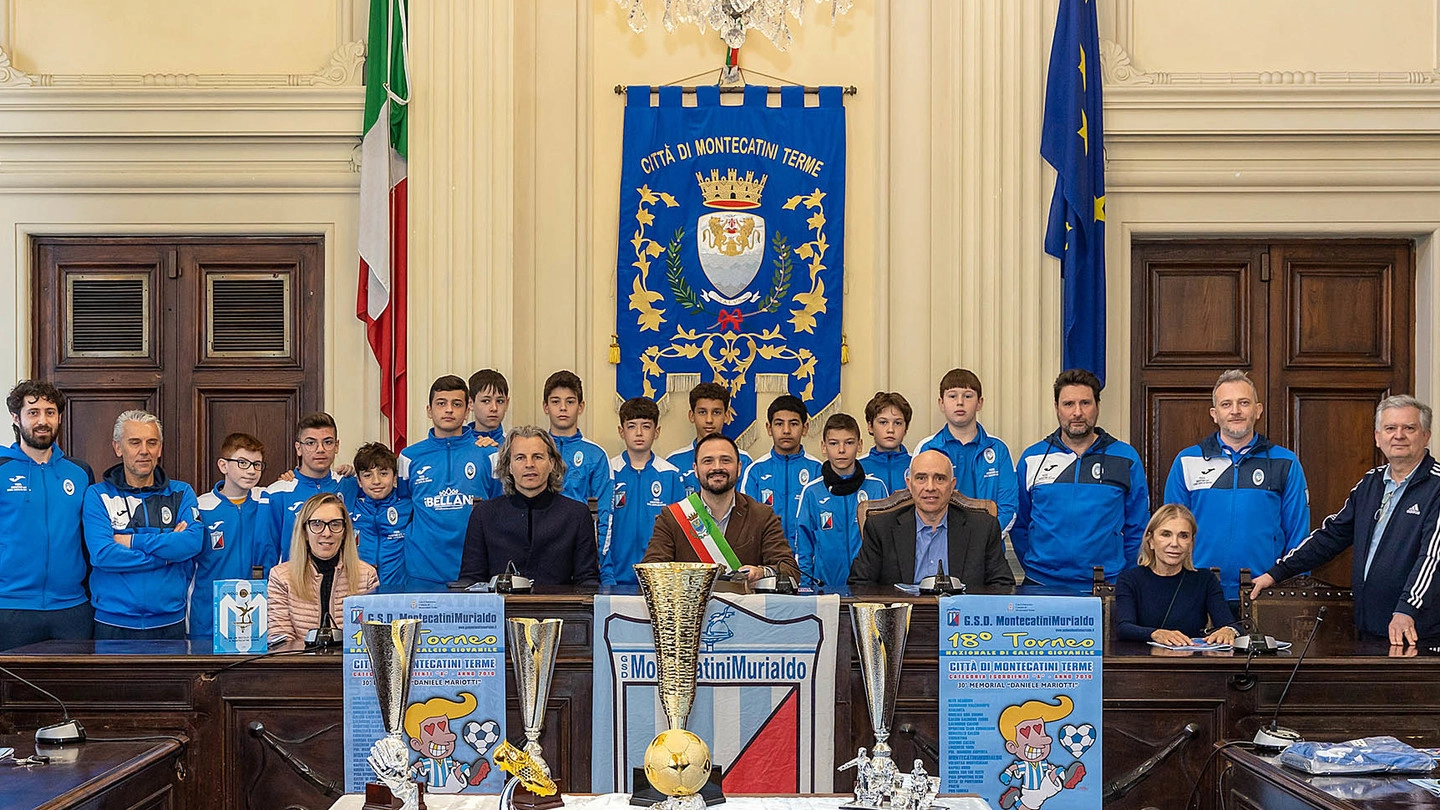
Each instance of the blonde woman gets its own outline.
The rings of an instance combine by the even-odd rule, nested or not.
[[[1229,644],[1235,639],[1234,618],[1226,602],[1219,582],[1209,570],[1195,571],[1192,558],[1196,529],[1195,517],[1186,507],[1167,503],[1154,512],[1143,535],[1137,567],[1122,572],[1117,579],[1114,612],[1117,637],[1122,640],[1149,641],[1178,646],[1191,644],[1192,639],[1204,637],[1207,642]],[[1217,628],[1206,636],[1206,626]]]
[[[276,643],[290,639],[303,639],[309,631],[320,628],[323,616],[328,615],[332,626],[339,628],[343,623],[342,601],[346,596],[374,592],[379,585],[375,568],[359,559],[355,532],[342,498],[332,492],[313,495],[304,503],[295,519],[288,560],[274,567],[269,574],[269,641]]]

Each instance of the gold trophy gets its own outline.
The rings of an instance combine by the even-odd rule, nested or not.
[[[699,810],[707,804],[724,801],[717,789],[709,791],[710,801],[699,795],[712,779],[711,753],[705,741],[684,728],[695,698],[700,639],[709,599],[721,567],[703,563],[647,563],[633,566],[650,615],[656,656],[659,695],[669,725],[648,745],[644,757],[644,774],[651,787],[668,797],[654,805],[661,810]],[[631,802],[644,802],[643,796]],[[637,784],[637,794],[644,792]]]
[[[391,622],[364,622],[361,629],[372,668],[372,673],[386,735],[371,746],[368,762],[381,781],[367,783],[365,810],[424,810],[419,784],[411,777],[409,749],[404,740],[403,717],[408,701],[412,669],[421,623],[419,619],[402,619]]]
[[[502,810],[546,810],[564,805],[538,742],[557,656],[563,620],[559,619],[507,618],[507,640],[526,740],[522,752],[507,744],[495,754],[496,763],[516,777],[507,787],[501,802]]]

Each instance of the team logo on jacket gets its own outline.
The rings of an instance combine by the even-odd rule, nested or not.
[[[821,512],[821,526],[822,530],[830,530],[834,528],[833,513],[829,512]]]
[[[387,521],[392,526],[398,523],[398,511],[396,507],[392,506],[387,509],[386,515]]]
[[[225,545],[223,531],[212,530],[209,534],[210,546],[212,550],[222,550]]]
[[[434,496],[425,497],[423,501],[424,507],[437,511],[449,511],[467,508],[471,505],[471,498],[453,487],[446,487]]]
[[[863,503],[869,500],[869,495],[863,490],[857,491],[857,503]]]
[[[773,490],[767,489],[763,489],[761,492],[761,501],[765,504],[773,507],[774,501],[774,495]]]
[[[798,481],[803,486],[809,483],[810,477],[808,469],[802,469],[798,472]]]
[[[76,488],[75,483],[67,478],[63,484],[63,489],[66,495],[74,495]]]
[[[615,492],[613,500],[613,504],[615,509],[623,508],[626,503],[626,486],[622,483],[618,483],[615,488]]]
[[[994,463],[996,458],[995,452],[993,448],[986,448],[983,453],[983,457],[987,463]]]
[[[430,469],[432,469],[432,465],[424,465],[413,472],[412,484],[419,484],[430,483],[432,479],[427,474]]]
[[[476,465],[472,462],[467,462],[464,469],[464,474],[467,479],[474,479],[476,472]]]
[[[1096,480],[1101,480],[1103,469],[1101,462],[1096,462],[1092,467],[1092,477]]]
[[[1410,515],[1420,515],[1421,513],[1418,503],[1416,504],[1412,504],[1405,512],[1405,514]]]
[[[651,483],[651,492],[653,497],[658,498],[661,496],[663,488],[661,482],[657,481]]]
[[[1252,481],[1257,486],[1262,485],[1265,479],[1265,475],[1263,469],[1256,468],[1252,475]]]
[[[167,506],[162,506],[160,512],[161,521],[163,525],[168,526],[172,523],[173,517],[173,511]]]
[[[10,485],[7,491],[14,492],[29,492],[26,480],[26,476],[24,474],[10,477]]]
[[[573,466],[578,467],[582,466],[584,456],[582,451],[577,450],[572,457]]]

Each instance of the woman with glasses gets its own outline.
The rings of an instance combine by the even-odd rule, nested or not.
[[[274,567],[269,575],[269,640],[274,643],[292,639],[305,639],[310,631],[337,629],[343,625],[342,602],[346,596],[374,592],[379,585],[375,568],[359,559],[355,532],[343,500],[335,493],[321,493],[308,498],[296,516],[288,560]]]

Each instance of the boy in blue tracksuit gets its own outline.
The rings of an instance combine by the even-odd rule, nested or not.
[[[489,463],[481,469],[487,477],[488,498],[501,495],[502,487],[495,475],[498,452],[505,439],[503,423],[510,401],[508,381],[499,371],[487,368],[478,371],[471,375],[467,382],[473,421],[470,426],[476,434],[476,444],[490,452]]]
[[[360,559],[376,568],[382,593],[404,592],[408,583],[405,560],[407,534],[411,525],[413,510],[412,501],[397,488],[398,464],[396,455],[382,444],[372,442],[361,446],[354,457],[353,466],[358,486],[346,495],[347,508],[357,535],[357,549]]]
[[[189,638],[208,643],[212,641],[214,624],[214,582],[218,580],[252,579],[252,568],[260,566],[262,580],[278,555],[278,541],[263,490],[256,488],[264,469],[264,446],[256,437],[243,433],[231,433],[222,442],[217,463],[223,478],[213,489],[199,496],[197,503],[204,530],[200,554],[196,555],[189,605]]]
[[[802,576],[814,577],[816,588],[843,588],[861,545],[861,530],[858,522],[857,507],[860,502],[887,497],[890,492],[879,479],[869,475],[856,459],[861,445],[859,425],[853,417],[840,412],[827,419],[822,435],[822,445],[827,461],[822,465],[821,476],[802,489],[796,520],[797,539],[795,553]]]
[[[427,410],[433,426],[427,438],[402,450],[397,461],[401,492],[407,494],[412,507],[410,526],[404,541],[407,589],[412,592],[444,592],[448,583],[459,578],[461,555],[473,500],[491,498],[490,480],[485,471],[495,448],[478,448],[474,431],[464,424],[469,402],[467,383],[455,375],[444,375],[431,384]]]
[[[0,650],[52,639],[91,639],[94,619],[85,586],[86,566],[81,521],[84,494],[94,477],[87,464],[65,456],[56,444],[66,403],[65,395],[49,383],[26,379],[13,387],[6,399],[17,438],[15,445],[0,448],[0,473],[5,483],[0,489],[0,588]]]
[[[1109,582],[1123,570],[1135,565],[1149,515],[1148,490],[1142,463],[1134,448],[1097,428],[1100,382],[1091,372],[1075,369],[1062,372],[1054,384],[1058,430],[1022,452],[1017,472],[1021,481],[1017,514],[1009,535],[1028,582],[1088,594],[1093,586],[1092,567],[1101,565]]]
[[[544,411],[550,422],[550,432],[566,467],[562,495],[586,504],[591,497],[597,500],[597,548],[606,548],[613,494],[609,457],[599,445],[584,438],[577,425],[585,407],[582,381],[572,372],[563,369],[552,374],[545,381],[542,398]]]
[[[619,434],[627,449],[609,460],[614,493],[608,526],[600,533],[605,539],[599,548],[601,585],[637,585],[633,565],[641,561],[648,547],[657,517],[667,505],[682,500],[686,495],[677,469],[653,452],[653,444],[659,433],[659,409],[654,401],[642,396],[625,401],[619,409]]]
[[[185,639],[187,598],[195,558],[202,546],[204,526],[200,518],[196,495],[189,485],[169,479],[158,465],[162,449],[161,428],[158,418],[139,410],[122,412],[116,422],[114,449],[122,461],[106,471],[101,480],[87,490],[84,499],[84,533],[92,567],[90,583],[94,613],[94,635],[97,640],[130,639]]]
[[[981,383],[972,370],[956,368],[949,371],[941,378],[938,404],[947,424],[938,432],[919,443],[916,453],[931,449],[939,450],[949,456],[955,468],[956,491],[969,497],[995,501],[998,508],[997,517],[1003,531],[1010,531],[1014,522],[1019,496],[1018,480],[1008,447],[1003,441],[989,435],[978,422],[978,415],[983,406]]]
[[[1165,486],[1165,502],[1186,506],[1195,516],[1197,527],[1193,555],[1196,568],[1220,567],[1222,587],[1227,600],[1238,603],[1239,569],[1248,567],[1257,577],[1305,540],[1310,530],[1308,489],[1304,473],[1295,454],[1254,431],[1263,410],[1256,388],[1243,370],[1223,372],[1212,392],[1212,416],[1218,432],[1179,453],[1173,463]]]
[[[699,440],[716,433],[721,433],[731,417],[730,405],[731,393],[727,387],[718,383],[699,383],[689,393],[689,410],[686,416],[695,427],[695,438],[691,444],[672,452],[665,459],[680,471],[687,496],[700,490],[694,467],[695,453]],[[746,452],[740,451],[741,481],[752,460]]]
[[[908,472],[912,457],[904,442],[913,413],[912,408],[905,397],[897,392],[877,392],[866,405],[864,414],[873,443],[872,447],[858,457],[868,473],[880,479],[892,494],[906,488]]]
[[[266,566],[288,559],[294,528],[295,515],[309,498],[321,492],[343,494],[347,487],[354,487],[353,481],[347,485],[344,479],[332,470],[339,451],[338,432],[333,418],[328,413],[317,412],[302,417],[297,424],[295,448],[299,461],[290,480],[277,480],[266,488],[265,497],[269,502],[269,511],[279,550],[279,558]]]
[[[800,492],[806,485],[820,477],[822,463],[803,449],[802,441],[808,429],[809,411],[799,398],[788,394],[777,397],[767,408],[766,430],[772,441],[772,450],[752,462],[742,476],[740,488],[743,493],[767,505],[780,516],[785,535],[793,550],[796,545],[795,518],[799,505]]]

